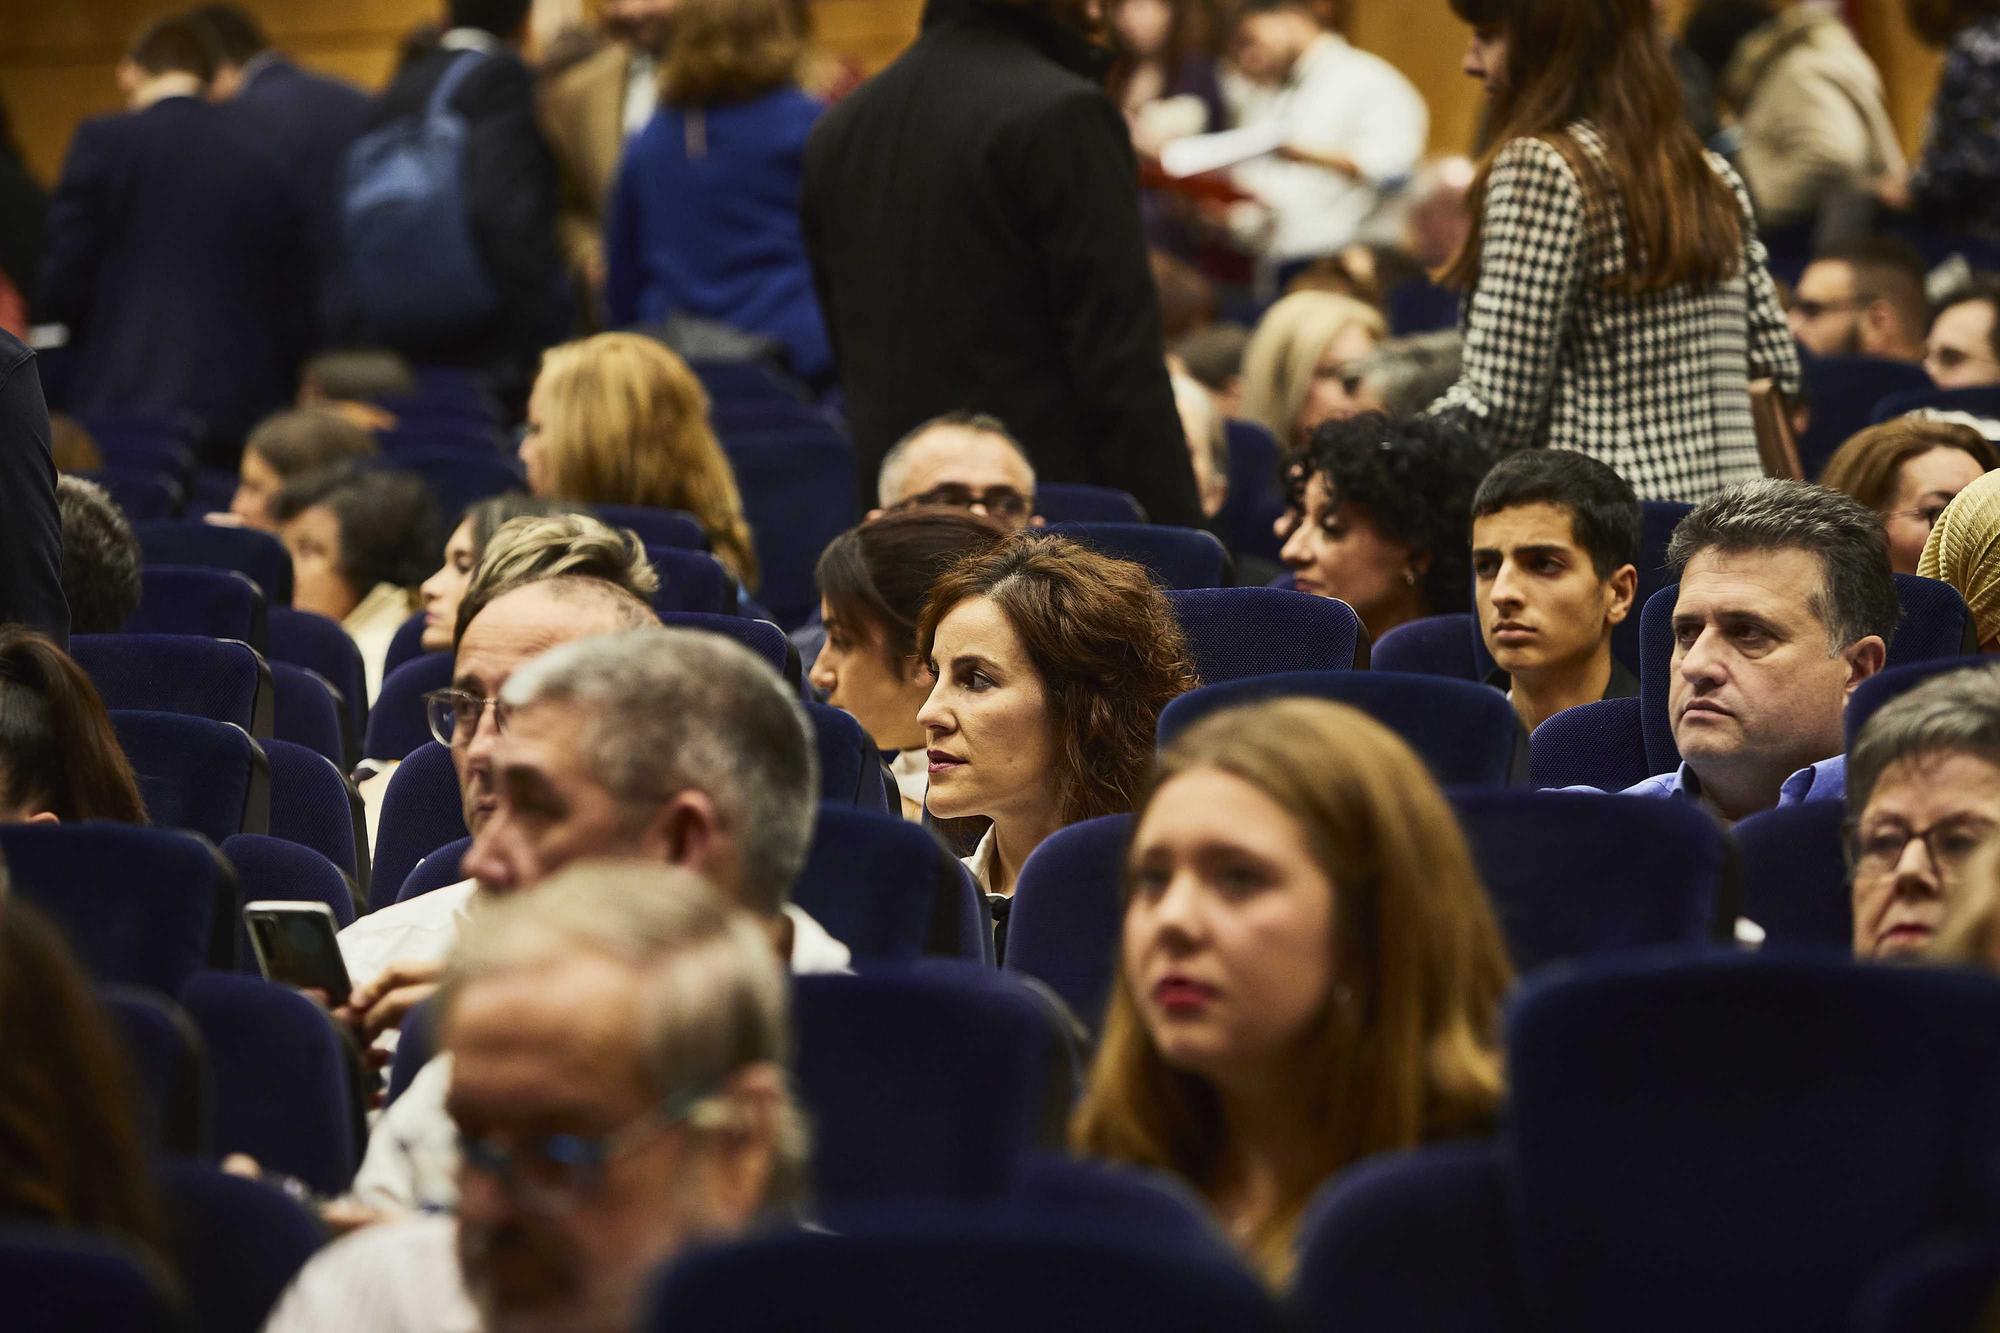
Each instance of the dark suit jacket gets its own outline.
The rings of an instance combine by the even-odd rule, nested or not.
[[[338,261],[336,186],[344,154],[369,121],[370,99],[364,92],[342,81],[303,70],[281,56],[270,54],[257,58],[232,105],[280,159],[307,211],[307,226],[321,283],[319,319],[323,342],[331,342],[338,321],[336,289],[331,285]]]
[[[863,493],[872,499],[879,461],[902,433],[951,409],[998,415],[1025,445],[1042,480],[1110,485],[1133,492],[1156,522],[1201,525],[1191,464],[1164,363],[1159,315],[1141,228],[1135,165],[1125,121],[1092,77],[1092,51],[1078,35],[1010,5],[962,4],[947,12],[934,0],[924,35],[902,57],[826,114],[807,145],[803,203],[806,234],[861,463]]]
[[[0,516],[0,612],[0,623],[25,623],[49,633],[60,643],[66,644],[70,617],[60,582],[61,545],[48,417],[33,353],[15,337],[0,329]]]
[[[309,321],[312,275],[301,207],[277,158],[226,108],[175,96],[141,111],[89,121],[77,129],[51,207],[38,318],[69,324],[64,406],[78,414],[130,411],[192,412],[207,426],[209,456],[229,463],[254,422],[291,402]]]
[[[508,381],[529,378],[542,347],[566,335],[568,310],[556,240],[559,188],[556,165],[538,122],[532,76],[522,62],[508,51],[489,55],[461,84],[451,103],[468,120],[467,184],[476,244],[505,300],[500,316],[480,335],[445,346],[400,349],[417,360],[485,369]],[[421,115],[432,92],[461,52],[441,48],[430,51],[404,67],[372,106],[369,128]]]

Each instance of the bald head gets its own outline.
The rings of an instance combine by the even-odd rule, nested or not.
[[[920,425],[890,450],[878,473],[878,498],[882,511],[921,501],[962,504],[1001,492],[1011,492],[1032,506],[1035,490],[1035,474],[1022,448],[996,419],[972,414],[951,414]],[[991,515],[1013,527],[1025,525],[1029,509],[1016,513]]]

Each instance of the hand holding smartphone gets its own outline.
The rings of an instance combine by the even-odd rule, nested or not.
[[[247,904],[242,912],[260,970],[267,979],[303,989],[323,991],[331,1008],[346,1003],[352,988],[336,938],[337,926],[330,906],[315,902],[263,900]]]

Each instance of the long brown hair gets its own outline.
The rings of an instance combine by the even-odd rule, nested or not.
[[[1220,712],[1193,726],[1162,753],[1148,798],[1171,778],[1196,769],[1217,768],[1253,785],[1289,811],[1336,891],[1330,948],[1339,985],[1321,1021],[1304,1034],[1287,1083],[1312,1123],[1323,1127],[1317,1162],[1287,1187],[1282,1203],[1245,1243],[1255,1264],[1277,1285],[1288,1279],[1296,1224],[1312,1193],[1330,1176],[1364,1156],[1477,1132],[1491,1124],[1504,1091],[1499,1012],[1513,972],[1486,896],[1452,809],[1422,763],[1399,737],[1355,709],[1322,700],[1283,699]],[[1146,1030],[1122,964],[1088,1088],[1072,1121],[1071,1146],[1082,1154],[1173,1171],[1207,1194],[1218,1189],[1229,1160],[1228,1130],[1215,1089],[1205,1078],[1167,1064]]]
[[[1030,530],[1012,535],[992,550],[962,560],[937,581],[918,623],[919,653],[930,658],[939,622],[960,602],[982,595],[991,599],[1021,640],[1045,690],[1056,765],[1050,783],[1064,824],[1132,810],[1146,777],[1159,713],[1171,699],[1199,685],[1188,645],[1166,597],[1141,566],[1100,554],[1069,539]]]
[[[1956,449],[1968,455],[1986,472],[2000,466],[2000,454],[1976,429],[1964,424],[1902,417],[1870,427],[1850,437],[1833,454],[1820,478],[1821,485],[1848,495],[1881,514],[1894,498],[1902,464],[1939,448]]]
[[[148,821],[133,769],[119,744],[100,695],[80,666],[45,636],[20,626],[0,627],[0,807],[16,811],[31,803],[56,815],[63,822],[95,818],[142,825]]]
[[[129,1063],[113,1027],[60,934],[32,904],[4,894],[4,871],[0,871],[0,1031],[7,1032],[7,1058],[0,1062],[0,1219],[110,1233],[164,1259],[161,1218],[143,1151]]]
[[[1495,159],[1513,141],[1538,138],[1558,150],[1580,177],[1588,209],[1623,217],[1627,263],[1606,279],[1608,290],[1634,295],[1720,282],[1742,268],[1744,222],[1741,207],[1685,121],[1683,95],[1656,32],[1649,0],[1449,0],[1454,13],[1478,30],[1503,33],[1508,43],[1502,85],[1493,98],[1491,143],[1468,197],[1472,228],[1444,280],[1466,291],[1477,285],[1487,192]],[[1581,147],[1566,129],[1578,120],[1589,121],[1605,144],[1603,161]]]
[[[988,552],[1009,535],[998,522],[967,510],[942,505],[889,512],[838,535],[821,553],[814,577],[827,608],[848,630],[873,639],[886,665],[901,672],[916,651],[916,626],[931,589],[941,575],[966,556]]]

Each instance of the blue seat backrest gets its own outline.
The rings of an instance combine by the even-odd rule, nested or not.
[[[395,895],[395,901],[402,902],[459,882],[465,878],[462,868],[463,857],[470,850],[472,839],[468,836],[446,844],[424,855],[407,875]]]
[[[1007,925],[1005,969],[1032,977],[1053,989],[1090,1032],[1099,1031],[1115,978],[1123,910],[1124,857],[1134,818],[1127,813],[1088,820],[1062,828],[1045,840],[1020,868]]]
[[[333,686],[343,706],[346,730],[357,746],[365,728],[369,704],[366,669],[357,645],[340,623],[322,615],[290,608],[275,608],[270,614],[268,658],[274,662],[286,662],[313,670]]]
[[[926,953],[950,953],[956,943],[957,909],[965,889],[964,870],[956,858],[922,826],[882,812],[822,803],[808,856],[791,893],[795,902],[852,951],[857,963],[910,961]]]
[[[151,1153],[199,1154],[207,1152],[211,1091],[201,1035],[179,1005],[154,989],[115,984],[98,985],[97,991],[112,1019],[131,1066],[144,1140]]]
[[[117,1329],[124,1333],[179,1333],[185,1326],[177,1303],[156,1273],[158,1265],[129,1245],[71,1227],[34,1226],[17,1223],[0,1227],[0,1283],[7,1289],[9,1333],[70,1333],[84,1329]]]
[[[168,1161],[159,1166],[159,1183],[180,1276],[204,1333],[257,1333],[287,1286],[323,1242],[317,1219],[299,1203],[270,1184],[230,1174],[204,1162]]]
[[[141,600],[123,629],[129,633],[197,634],[213,638],[239,640],[262,652],[267,643],[267,615],[265,597],[253,581],[239,572],[196,567],[148,565],[141,569]]]
[[[344,928],[356,919],[356,893],[338,866],[324,855],[304,845],[275,836],[245,834],[226,839],[220,850],[237,874],[241,895],[246,902],[266,899],[325,903],[333,912],[337,926]]]
[[[1943,413],[1960,413],[1986,420],[2000,418],[2000,385],[1963,389],[1942,389],[1933,385],[1909,390],[1883,398],[1876,405],[1871,419],[1877,424],[1918,411],[1927,410]]]
[[[418,862],[439,848],[468,836],[456,774],[449,750],[431,740],[410,753],[390,779],[379,819],[373,857],[371,907],[379,907],[393,898]]]
[[[760,361],[692,358],[688,363],[713,400],[734,402],[767,400],[783,403],[803,403],[804,388],[787,375]]]
[[[145,467],[110,465],[94,471],[73,474],[99,485],[131,522],[167,520],[178,514],[185,499],[184,489],[175,475]]]
[[[369,759],[399,760],[432,739],[423,694],[450,686],[454,662],[451,652],[426,653],[398,667],[384,678],[380,692],[370,711],[362,753]]]
[[[206,719],[152,711],[112,710],[110,716],[119,742],[132,764],[150,819],[155,825],[200,833],[216,845],[235,833],[265,833],[269,826],[269,774],[265,751],[240,728]]]
[[[1937,676],[1961,670],[1973,669],[1992,664],[1992,659],[1974,656],[1941,658],[1890,667],[1861,682],[1849,695],[1845,713],[1845,751],[1851,753],[1863,729],[1876,712],[1904,694]]]
[[[412,447],[379,456],[380,468],[414,473],[424,481],[439,515],[457,515],[478,501],[525,489],[525,480],[517,461],[497,454],[485,455],[461,447],[441,446]]]
[[[133,524],[145,563],[235,570],[248,576],[262,591],[269,606],[289,606],[292,600],[293,574],[290,554],[275,536],[255,529],[212,525],[198,521],[169,521]]]
[[[264,743],[272,784],[270,835],[314,849],[351,877],[365,899],[369,886],[368,848],[362,801],[358,791],[337,763],[306,747],[277,739]]]
[[[1221,588],[1230,585],[1230,561],[1227,553],[1214,535],[1199,529],[1150,524],[1092,522],[1052,524],[1047,530],[1079,542],[1107,556],[1136,563],[1146,568],[1161,586],[1171,589]]]
[[[1591,702],[1556,714],[1537,727],[1530,737],[1530,785],[1536,788],[1588,787],[1618,793],[1653,775],[1647,760],[1641,716],[1642,701],[1634,696]]]
[[[271,730],[273,737],[310,748],[345,769],[359,756],[358,736],[350,738],[340,697],[332,685],[316,672],[287,662],[273,661],[268,664],[271,672],[274,704]]]
[[[1478,669],[1477,654],[1478,631],[1473,616],[1463,612],[1417,618],[1391,628],[1372,646],[1369,666],[1376,671],[1443,676],[1457,680],[1480,681],[1485,674]]]
[[[441,650],[425,650],[422,641],[426,625],[426,612],[416,612],[400,625],[393,636],[384,660],[383,673],[384,678],[398,667],[422,655],[427,651],[445,651]]]
[[[1361,631],[1359,619],[1346,603],[1293,591],[1264,588],[1198,588],[1168,591],[1167,596],[1186,638],[1201,682],[1210,684],[1285,671],[1342,670],[1352,668]]]
[[[1162,747],[1195,722],[1222,709],[1287,697],[1323,698],[1354,706],[1393,730],[1422,758],[1440,783],[1447,786],[1506,786],[1526,781],[1528,740],[1506,697],[1490,687],[1436,677],[1358,671],[1281,673],[1206,686],[1175,699],[1162,711],[1157,734]]]
[[[845,439],[830,429],[729,435],[723,444],[735,473],[763,575],[757,596],[787,629],[803,623],[819,605],[813,574],[819,555],[831,541],[857,521],[854,452]]]
[[[107,708],[160,711],[230,723],[260,738],[270,735],[274,705],[270,674],[264,661],[246,643],[188,635],[145,634],[72,635],[69,651],[89,675]]]
[[[1922,390],[1931,385],[1927,372],[1918,364],[1867,357],[1808,358],[1803,365],[1806,400],[1810,407],[1810,421],[1799,441],[1799,454],[1808,480],[1816,480],[1828,460],[1843,442],[1872,423],[1877,404],[1895,395]]]
[[[413,452],[451,453],[473,461],[503,460],[511,443],[496,423],[459,414],[426,412],[400,417],[394,425],[378,431],[377,440],[385,460],[392,466],[399,465],[404,457]]]
[[[647,546],[647,555],[660,577],[660,585],[651,602],[658,614],[690,612],[717,615],[730,615],[736,611],[736,585],[734,579],[715,557],[706,552],[673,547]]]
[[[1631,612],[1613,631],[1613,652],[1635,675],[1642,669],[1641,612],[1654,593],[1676,581],[1666,562],[1666,555],[1673,531],[1692,509],[1691,505],[1679,502],[1647,500],[1642,502],[1642,538],[1636,590]]]
[[[1223,507],[1216,518],[1216,526],[1237,558],[1250,557],[1276,563],[1282,546],[1275,533],[1274,524],[1284,511],[1286,502],[1279,475],[1279,447],[1274,437],[1259,423],[1231,419],[1225,424],[1229,456],[1229,491]]]
[[[782,629],[771,622],[740,616],[695,612],[667,612],[660,615],[665,626],[700,630],[729,638],[754,652],[782,677],[790,679],[788,641]]]
[[[691,513],[640,506],[598,505],[593,507],[595,514],[612,527],[634,531],[644,545],[703,551],[711,550],[710,537]]]
[[[1816,801],[1757,813],[1739,822],[1732,831],[1740,852],[1743,915],[1764,929],[1766,950],[1786,948],[1822,949],[1845,954],[1853,949],[1853,923],[1848,873],[1843,846],[1843,822],[1847,812],[1844,802]]]
[[[851,714],[828,705],[808,701],[805,706],[818,750],[822,801],[844,806],[886,813],[890,811],[887,779],[879,750]]]
[[[1038,483],[1035,494],[1036,512],[1050,523],[1075,521],[1088,522],[1145,523],[1148,516],[1137,500],[1127,492],[1115,488],[1073,483]]]

